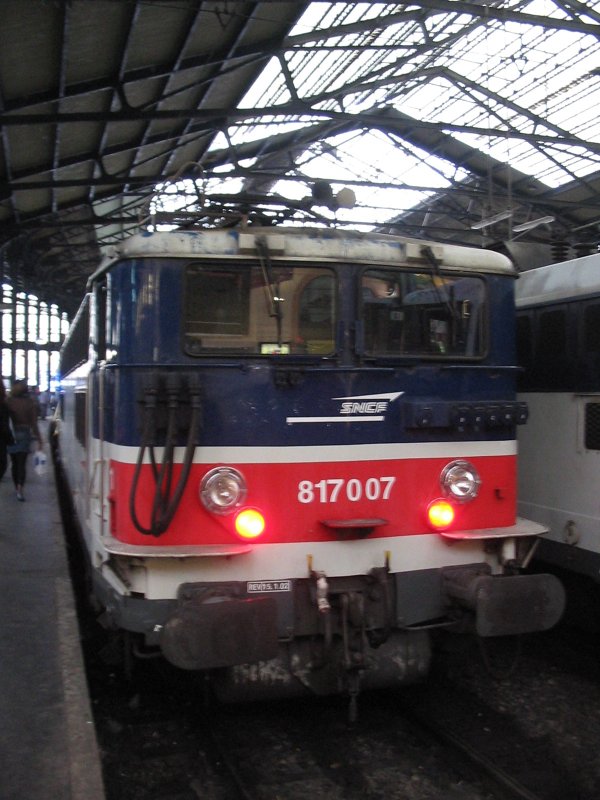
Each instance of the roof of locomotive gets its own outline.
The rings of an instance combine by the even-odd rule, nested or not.
[[[600,293],[600,254],[595,254],[541,267],[526,271],[520,274],[516,287],[516,301],[517,307],[535,305]]]
[[[355,262],[393,265],[429,262],[422,252],[424,247],[430,247],[441,267],[455,270],[506,274],[516,276],[515,268],[509,258],[495,251],[450,244],[444,244],[383,234],[331,229],[256,227],[258,228],[155,232],[147,232],[136,234],[125,240],[106,257],[98,272],[103,272],[114,263],[125,258],[215,256],[219,257],[256,256],[256,238],[265,237],[272,257],[276,258]]]

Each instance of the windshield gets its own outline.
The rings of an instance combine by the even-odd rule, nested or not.
[[[335,273],[325,268],[254,264],[211,265],[213,264],[189,264],[186,270],[184,312],[184,350],[191,355],[202,355],[215,352],[233,354],[272,356],[287,355],[331,355],[335,348],[336,311],[335,306]]]
[[[372,269],[362,273],[362,308],[365,351],[366,355],[383,356],[475,357],[484,354],[485,283],[481,278],[461,275],[433,275],[429,273],[414,273],[391,270]]]

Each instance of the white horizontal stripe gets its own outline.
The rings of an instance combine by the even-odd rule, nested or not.
[[[287,417],[285,421],[289,424],[300,423],[323,423],[356,422],[379,422],[384,421],[385,417],[381,415],[379,416],[356,415],[352,416],[318,417]]]
[[[256,447],[197,447],[193,463],[208,464],[235,463],[264,463],[268,464],[377,461],[440,458],[472,458],[486,456],[514,456],[518,452],[516,439],[498,441],[397,443],[347,445]],[[139,448],[105,444],[104,456],[125,463],[135,463]],[[177,447],[175,451],[175,461],[182,462],[185,448]],[[157,461],[161,461],[163,448],[154,448]],[[144,460],[149,463],[147,451]]]
[[[404,394],[404,391],[377,394],[336,397],[332,398],[334,400],[387,400],[391,402]]]

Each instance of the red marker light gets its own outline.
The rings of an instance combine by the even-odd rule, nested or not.
[[[431,502],[428,507],[427,514],[428,520],[431,526],[437,530],[441,530],[450,526],[454,520],[455,514],[453,506],[445,500],[439,499]]]
[[[248,508],[239,512],[235,519],[235,528],[238,536],[246,540],[250,540],[258,538],[264,532],[265,526],[265,520],[262,514],[256,509]]]

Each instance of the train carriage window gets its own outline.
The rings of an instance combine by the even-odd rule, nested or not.
[[[235,334],[242,335],[248,332],[250,287],[250,271],[202,268],[193,266],[188,268],[185,298],[185,308],[187,332],[191,334],[198,333]]]
[[[591,303],[585,306],[584,317],[584,353],[596,355],[600,352],[600,303]]]
[[[519,313],[517,317],[516,326],[516,335],[517,357],[518,364],[526,370],[530,368],[533,356],[532,351],[532,322],[530,314],[523,313]]]
[[[334,346],[334,336],[333,321],[335,317],[334,304],[335,300],[334,291],[334,284],[331,275],[326,274],[312,279],[304,287],[299,296],[298,330],[297,343],[305,348],[307,353],[318,353],[323,354],[330,353]]]
[[[244,262],[226,265],[192,264],[187,267],[184,292],[184,351],[190,355],[197,356],[218,353],[275,357],[286,355],[330,355],[335,348],[336,310],[335,274],[332,269],[274,263],[268,265]]]
[[[532,322],[531,313],[521,312],[517,315],[516,328],[517,363],[520,368],[518,379],[519,389],[522,391],[528,390],[530,383],[530,379],[533,366],[533,343]]]
[[[577,349],[577,387],[582,391],[597,390],[600,373],[600,303],[593,300],[579,301],[577,305],[570,303],[575,317],[581,319],[581,347]]]
[[[586,449],[596,450],[600,450],[600,403],[585,403],[585,425],[584,440]]]
[[[539,316],[539,322],[536,351],[536,356],[544,361],[560,356],[566,352],[566,325],[565,314],[562,309],[555,309],[542,312]]]
[[[539,313],[535,341],[535,355],[533,369],[535,385],[546,390],[560,390],[571,370],[571,360],[568,356],[567,343],[567,319],[565,307],[543,310]]]
[[[467,357],[482,356],[484,347],[485,285],[481,278],[468,276],[433,275],[426,273],[412,273],[395,270],[367,270],[362,277],[362,306],[366,354],[388,356],[399,355],[441,357]]]

